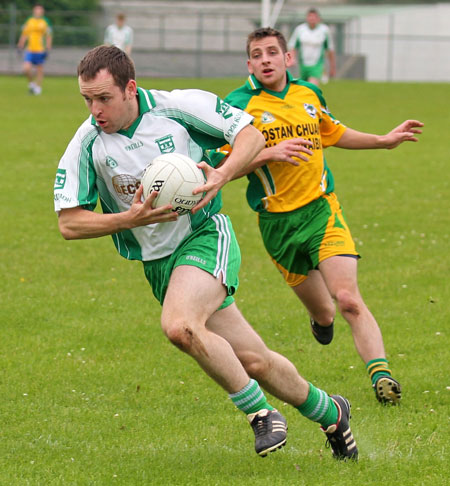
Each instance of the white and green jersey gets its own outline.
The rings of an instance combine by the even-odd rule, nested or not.
[[[334,46],[329,27],[325,24],[321,23],[316,25],[314,29],[311,29],[307,23],[302,23],[296,27],[289,40],[288,45],[288,49],[295,49],[298,51],[300,64],[304,66],[314,66],[324,62],[324,55],[327,50],[334,51]]]
[[[176,90],[172,92],[138,89],[139,116],[129,129],[110,134],[104,133],[91,116],[82,124],[69,144],[58,166],[54,190],[55,211],[68,208],[79,207],[89,210],[94,210],[100,197],[103,213],[119,213],[129,209],[145,168],[157,156],[163,153],[177,152],[188,156],[198,163],[202,160],[212,164],[204,154],[205,150],[219,147],[227,143],[233,145],[236,135],[254,120],[252,116],[225,103],[214,94],[199,90]],[[118,252],[125,258],[146,261],[154,260],[170,255],[185,237],[221,209],[221,199],[219,195],[195,215],[187,214],[179,217],[175,222],[159,223],[120,232],[112,236]]]
[[[132,28],[126,25],[119,27],[115,24],[111,24],[105,29],[104,43],[108,45],[112,45],[124,50],[133,43],[133,32]]]

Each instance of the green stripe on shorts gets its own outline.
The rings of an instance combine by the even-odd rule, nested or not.
[[[228,295],[220,308],[226,307],[235,301],[232,296],[237,290],[239,283],[238,275],[241,261],[240,251],[231,222],[228,216],[221,214],[215,214],[196,230],[185,238],[170,256],[152,261],[143,262],[145,275],[151,286],[155,296],[162,305],[173,269],[181,265],[189,265],[197,267],[220,279],[227,290]]]

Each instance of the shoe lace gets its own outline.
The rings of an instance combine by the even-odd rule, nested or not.
[[[267,415],[262,417],[258,416],[257,419],[255,426],[255,436],[258,437],[265,435],[267,431],[269,424],[269,415]]]

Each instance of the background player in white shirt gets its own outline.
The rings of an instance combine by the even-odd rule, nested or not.
[[[219,212],[221,205],[219,190],[250,162],[264,146],[264,136],[251,125],[254,117],[225,103],[214,94],[198,90],[177,90],[170,92],[140,89],[136,86],[134,65],[128,55],[115,46],[100,46],[87,53],[78,66],[79,87],[91,115],[79,128],[60,161],[55,182],[54,196],[60,232],[65,239],[84,239],[111,235],[120,254],[130,260],[142,260],[145,274],[162,308],[161,322],[164,333],[173,344],[196,360],[200,367],[226,391],[235,405],[244,412],[255,433],[255,451],[262,456],[286,444],[286,419],[269,404],[259,384],[280,399],[293,405],[305,416],[320,424],[332,446],[334,456],[339,459],[356,458],[358,453],[349,425],[349,401],[338,395],[330,396],[303,379],[289,360],[268,348],[239,311],[232,296],[238,286],[240,252],[229,218]],[[158,193],[154,192],[143,202],[140,178],[147,164],[160,153],[180,152],[194,159],[206,175],[206,183],[193,192],[205,194],[190,214],[178,215],[170,205],[153,209],[152,204]],[[206,155],[206,150],[219,147],[228,142],[234,149],[224,164],[215,169]],[[93,211],[100,198],[103,213]]]
[[[125,14],[121,13],[116,14],[116,19],[115,23],[108,26],[105,31],[104,44],[109,45],[113,45],[120,48],[124,51],[130,56],[132,48],[133,42],[133,31],[131,27],[125,24]]]
[[[288,47],[291,51],[293,60],[298,59],[301,79],[318,85],[321,80],[325,81],[330,77],[334,77],[336,73],[336,62],[333,42],[329,27],[323,23],[317,10],[312,8],[307,11],[306,22],[296,27],[289,40]],[[328,74],[325,73],[326,62],[325,55],[327,53],[328,61]]]

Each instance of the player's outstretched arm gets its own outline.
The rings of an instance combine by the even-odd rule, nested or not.
[[[423,131],[419,129],[425,125],[417,120],[407,120],[385,135],[378,135],[361,132],[348,128],[346,130],[335,146],[348,149],[391,149],[395,148],[403,142],[408,141],[417,142],[418,138],[415,136]]]
[[[58,214],[58,221],[59,229],[63,237],[68,240],[75,239],[83,239],[94,238],[114,234],[124,230],[155,223],[174,221],[179,217],[177,213],[170,211],[171,205],[164,206],[156,209],[152,209],[152,205],[158,193],[154,192],[144,201],[142,201],[142,195],[143,189],[141,185],[135,195],[131,206],[129,210],[123,212],[110,214],[101,214],[78,207],[63,209]]]
[[[307,162],[313,154],[312,150],[309,148],[313,145],[311,141],[301,138],[292,138],[294,139],[284,140],[278,144],[271,147],[264,148],[253,160],[250,164],[240,171],[234,176],[234,179],[240,178],[252,172],[258,168],[272,161],[285,162],[297,166],[300,164],[299,159]]]

